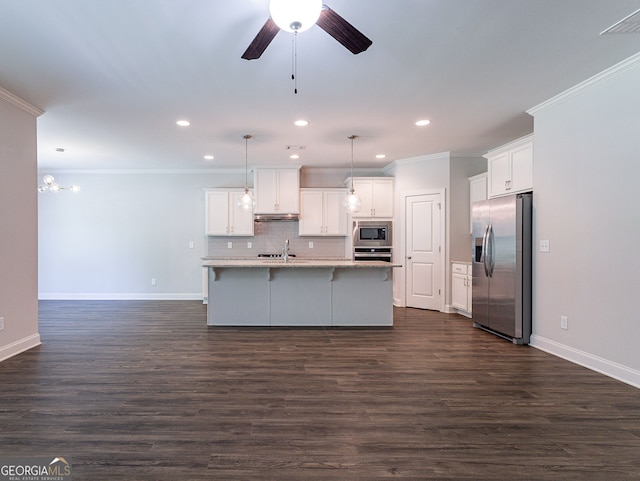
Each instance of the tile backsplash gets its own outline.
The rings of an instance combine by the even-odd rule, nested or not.
[[[286,239],[290,241],[290,254],[294,254],[299,257],[328,258],[336,258],[351,257],[351,253],[347,253],[347,237],[341,237],[305,236],[301,238],[298,234],[298,221],[275,221],[273,222],[260,222],[254,223],[254,237],[208,237],[208,255],[218,257],[255,257],[259,254],[274,254],[281,253]],[[308,247],[310,242],[314,243],[312,248]],[[233,248],[227,247],[230,241]],[[251,242],[251,249],[247,246]]]

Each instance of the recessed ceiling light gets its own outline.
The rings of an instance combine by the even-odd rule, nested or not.
[[[214,156],[212,155],[206,155],[205,154],[204,159],[209,160],[213,160],[214,158]]]
[[[430,124],[431,122],[430,120],[422,119],[424,120],[419,120],[414,124],[417,126],[425,126]]]
[[[378,159],[383,159],[387,156],[384,154],[377,154],[376,157]]]
[[[290,154],[290,159],[298,159],[301,157],[297,154],[292,154],[291,156]]]
[[[179,120],[175,123],[179,126],[185,127],[190,125],[190,122],[187,120]]]
[[[295,125],[300,127],[307,126],[309,123],[309,121],[301,119],[300,120],[296,120],[294,123]]]

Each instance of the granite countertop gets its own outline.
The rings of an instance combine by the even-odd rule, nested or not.
[[[339,267],[346,268],[392,268],[401,267],[401,265],[380,261],[364,261],[354,262],[353,260],[345,258],[322,259],[312,258],[291,258],[285,263],[281,258],[239,258],[217,257],[203,257],[203,267],[221,268],[228,267],[265,268],[335,268]]]

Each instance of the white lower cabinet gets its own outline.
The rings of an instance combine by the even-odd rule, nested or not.
[[[244,193],[244,189],[233,189],[229,190],[211,189],[205,190],[205,234],[208,236],[254,236],[254,231],[253,214],[251,211],[245,212],[237,206],[240,196]]]
[[[452,263],[452,291],[451,304],[453,308],[457,309],[459,313],[470,317],[472,309],[472,268],[470,265],[459,263]]]
[[[344,199],[347,194],[347,189],[320,189],[306,188],[300,190],[299,236],[348,236],[348,216],[342,205]]]

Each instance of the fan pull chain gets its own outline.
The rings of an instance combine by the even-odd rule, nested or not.
[[[294,82],[294,94],[298,94],[297,87],[297,31],[295,31],[292,40],[292,71],[291,78]]]

